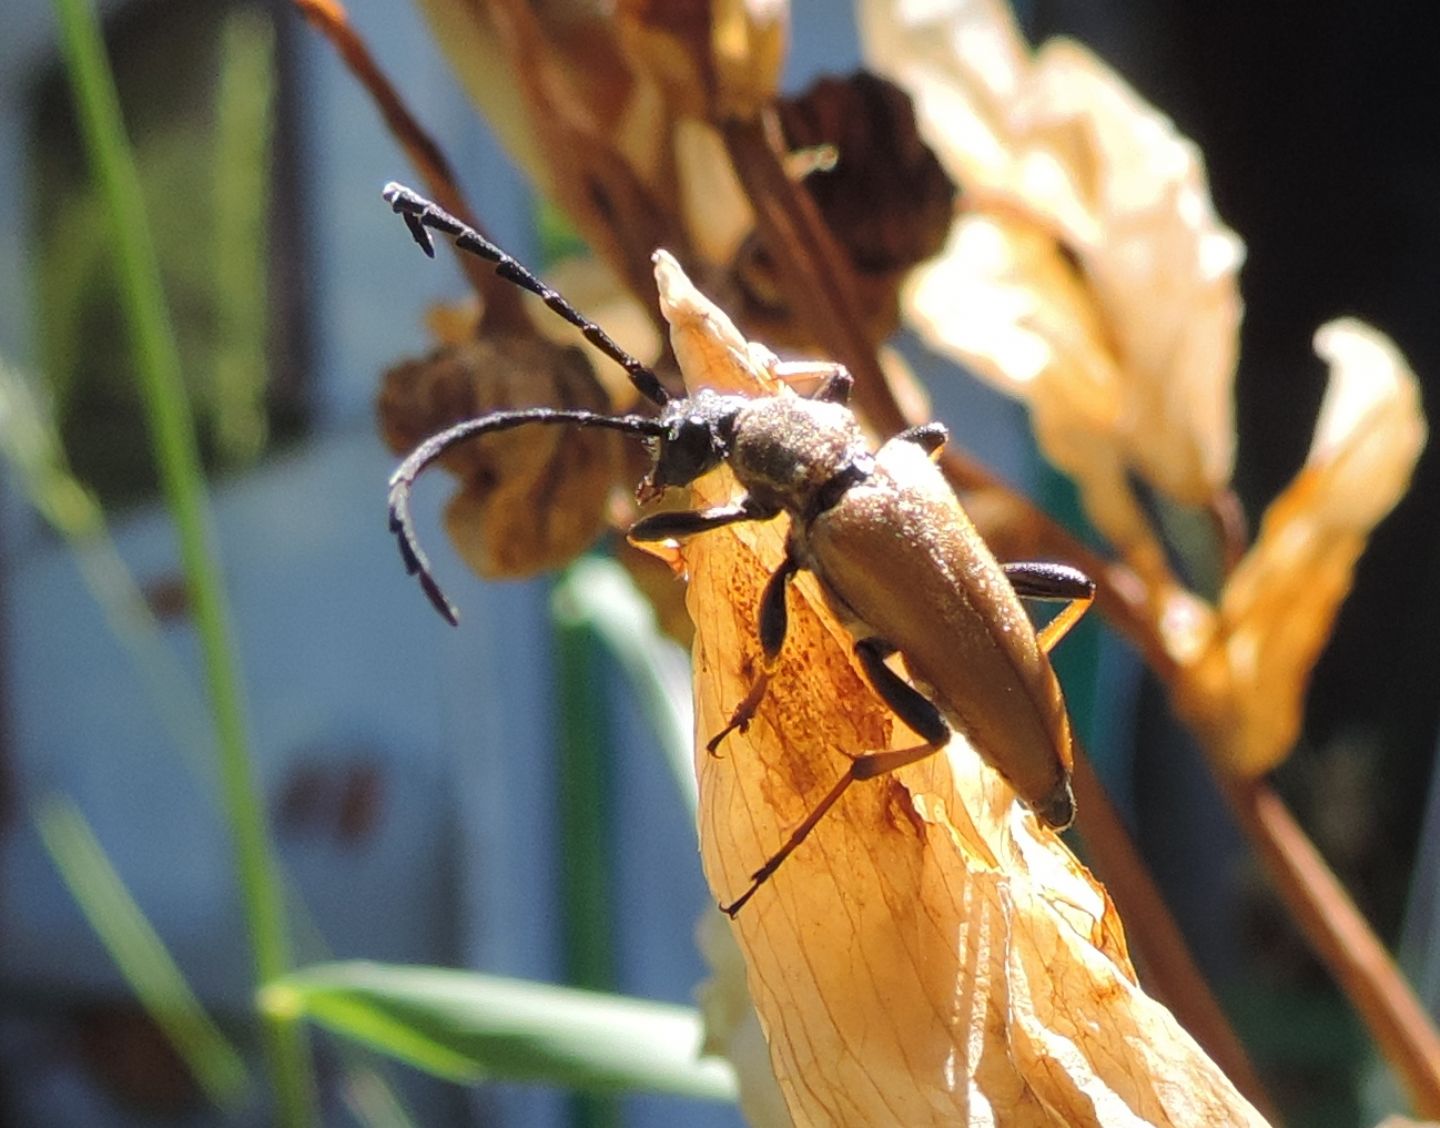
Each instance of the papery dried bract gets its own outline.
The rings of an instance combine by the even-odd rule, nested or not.
[[[917,9],[889,0],[874,0],[861,6],[867,60],[910,90],[925,136],[969,197],[972,211],[1002,220],[1006,237],[1021,239],[1027,226],[1073,257],[1079,273],[1064,281],[1042,254],[1012,252],[1007,282],[1010,305],[991,309],[1009,322],[975,335],[948,324],[955,316],[979,327],[953,289],[957,276],[983,288],[985,271],[963,261],[964,234],[953,237],[943,262],[917,272],[910,297],[915,324],[931,344],[971,364],[1004,390],[1050,416],[1038,429],[1045,453],[1078,480],[1089,505],[1113,495],[1117,473],[1136,470],[1157,489],[1182,503],[1207,504],[1228,482],[1234,456],[1232,384],[1241,307],[1236,277],[1244,248],[1214,215],[1198,150],[1095,57],[1075,43],[1052,42],[1032,56],[998,0],[954,0]],[[1095,523],[1119,546],[1135,545],[1153,557],[1156,549],[1137,509],[1117,503],[1090,511]],[[1006,329],[1028,339],[1034,354],[1019,369],[996,342]],[[1077,295],[1091,310],[1081,317],[1035,320],[1034,310],[1059,304],[1073,308]],[[1075,409],[1044,402],[1066,392]]]
[[[460,481],[461,487],[448,503],[445,515],[447,531],[463,559],[483,578],[502,578],[530,575],[566,564],[598,538],[607,523],[606,501],[621,472],[621,437],[614,432],[528,426],[453,447],[441,461]],[[580,350],[513,333],[446,347],[419,361],[404,362],[386,373],[376,405],[382,435],[393,452],[404,453],[452,423],[494,411],[539,405],[609,411],[608,401]]]
[[[958,738],[948,750],[898,773],[853,787],[740,914],[735,926],[778,1080],[796,1124],[1111,1124],[1133,1121],[1161,1124],[1261,1123],[1259,1118],[1168,1014],[1136,986],[1118,920],[1104,892],[1051,832],[1041,828],[1003,779]],[[826,609],[815,576],[803,575],[791,586],[789,634],[769,693],[746,733],[731,734],[718,757],[704,752],[704,741],[722,727],[756,674],[758,595],[784,553],[784,521],[736,525],[693,538],[683,548],[696,633],[695,654],[701,853],[713,890],[728,901],[842,773],[846,756],[915,740],[873,694],[853,659],[853,640]],[[691,288],[671,259],[656,267],[662,301],[688,384],[763,394],[791,394],[766,381],[768,351],[745,343],[728,319]],[[723,469],[695,484],[694,505],[732,501],[736,483]]]
[[[1339,606],[1350,590],[1356,563],[1372,531],[1402,497],[1427,436],[1416,379],[1394,344],[1372,327],[1350,319],[1328,323],[1315,333],[1315,351],[1332,366],[1306,466],[1266,510],[1256,541],[1224,586],[1208,649],[1176,692],[1179,707],[1207,734],[1227,770],[1249,777],[1269,771],[1285,757],[1299,734],[1309,675],[1332,629]]]

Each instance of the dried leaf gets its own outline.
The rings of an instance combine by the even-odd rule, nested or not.
[[[990,382],[1029,404],[1036,439],[1050,461],[1075,481],[1088,515],[1133,568],[1154,585],[1167,583],[1168,571],[1164,551],[1126,481],[1128,458],[1124,444],[1117,441],[1127,409],[1126,390],[1104,341],[1105,331],[1082,283],[1050,235],[1015,217],[979,214],[958,219],[942,257],[913,271],[904,299],[910,323],[932,347],[957,359]]]
[[[1355,565],[1372,531],[1404,494],[1427,435],[1416,379],[1394,344],[1376,329],[1347,318],[1324,325],[1315,333],[1315,351],[1332,366],[1307,462],[1294,480],[1267,508],[1256,541],[1226,583],[1207,650],[1177,694],[1178,706],[1206,732],[1228,770],[1250,777],[1274,768],[1293,746],[1299,732],[1310,673],[1352,582]]]
[[[1105,893],[1056,836],[1039,825],[999,775],[959,738],[944,753],[884,778],[854,786],[740,914],[735,927],[778,1082],[797,1124],[1116,1124],[1261,1123],[1260,1119],[1166,1011],[1137,987],[1118,919]],[[840,775],[849,756],[914,740],[872,693],[852,657],[852,639],[825,608],[815,576],[804,574],[791,588],[789,635],[769,693],[747,732],[733,734],[716,757],[703,752],[705,740],[722,727],[756,674],[758,593],[783,555],[784,522],[737,525],[694,538],[683,547],[696,630],[695,664],[702,856],[713,890],[730,900]],[[688,386],[787,395],[769,379],[769,350],[746,343],[723,314],[692,288],[669,257],[657,257],[657,281]],[[707,506],[733,497],[736,486],[726,470],[696,483],[694,503]]]

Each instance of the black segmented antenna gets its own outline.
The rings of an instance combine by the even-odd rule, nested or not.
[[[464,421],[425,440],[400,465],[389,480],[388,504],[390,530],[397,538],[407,572],[417,576],[425,593],[437,611],[453,625],[458,625],[458,612],[445,595],[433,575],[426,555],[420,547],[414,531],[409,500],[414,481],[424,469],[456,444],[479,434],[501,431],[529,424],[563,424],[582,427],[599,427],[652,436],[663,434],[667,426],[654,418],[633,415],[611,416],[580,410],[534,408],[493,414]]]
[[[580,330],[587,340],[626,371],[637,390],[656,405],[663,406],[670,398],[653,370],[625,351],[599,326],[585,317],[569,302],[506,252],[483,237],[476,230],[412,190],[395,182],[389,182],[381,194],[396,213],[402,216],[417,244],[430,256],[435,254],[427,227],[451,236],[459,248],[493,263],[499,276],[539,296],[550,309]]]

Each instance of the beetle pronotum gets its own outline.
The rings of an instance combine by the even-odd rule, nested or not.
[[[1070,566],[1046,563],[998,564],[931,458],[947,437],[939,423],[914,427],[871,451],[847,402],[852,379],[841,365],[803,366],[825,378],[813,396],[748,397],[703,390],[679,399],[668,395],[656,375],[512,257],[429,201],[393,182],[383,194],[428,255],[435,253],[428,228],[450,235],[461,249],[491,261],[501,276],[533,292],[628,373],[636,388],[661,409],[657,417],[542,408],[496,412],[457,424],[420,444],[391,476],[389,491],[390,522],[406,563],[440,613],[455,624],[457,613],[438,587],[413,532],[408,499],[415,477],[451,446],[476,436],[534,424],[611,428],[640,436],[652,445],[653,465],[638,490],[642,499],[691,482],[725,462],[746,492],[736,502],[704,510],[664,512],[641,518],[629,532],[638,541],[676,540],[741,522],[790,516],[786,555],[761,595],[758,628],[762,670],[724,728],[708,742],[712,753],[727,734],[747,725],[763,698],[787,634],[787,586],[800,569],[815,573],[825,597],[855,638],[855,655],[876,693],[923,742],[911,747],[857,754],[848,769],[724,911],[733,916],[801,843],[852,783],[892,772],[941,750],[959,729],[1046,825],[1063,830],[1073,819],[1071,735],[1061,689],[1046,655],[1083,613],[1095,595],[1093,582]],[[1067,606],[1037,633],[1019,598],[1065,601]],[[886,665],[896,652],[903,656],[910,682]]]

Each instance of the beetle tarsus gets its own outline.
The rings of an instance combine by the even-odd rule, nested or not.
[[[760,703],[767,692],[770,676],[769,670],[763,670],[743,699],[735,709],[726,725],[707,742],[706,749],[711,756],[719,756],[718,749],[725,738],[735,731],[746,732]]]

